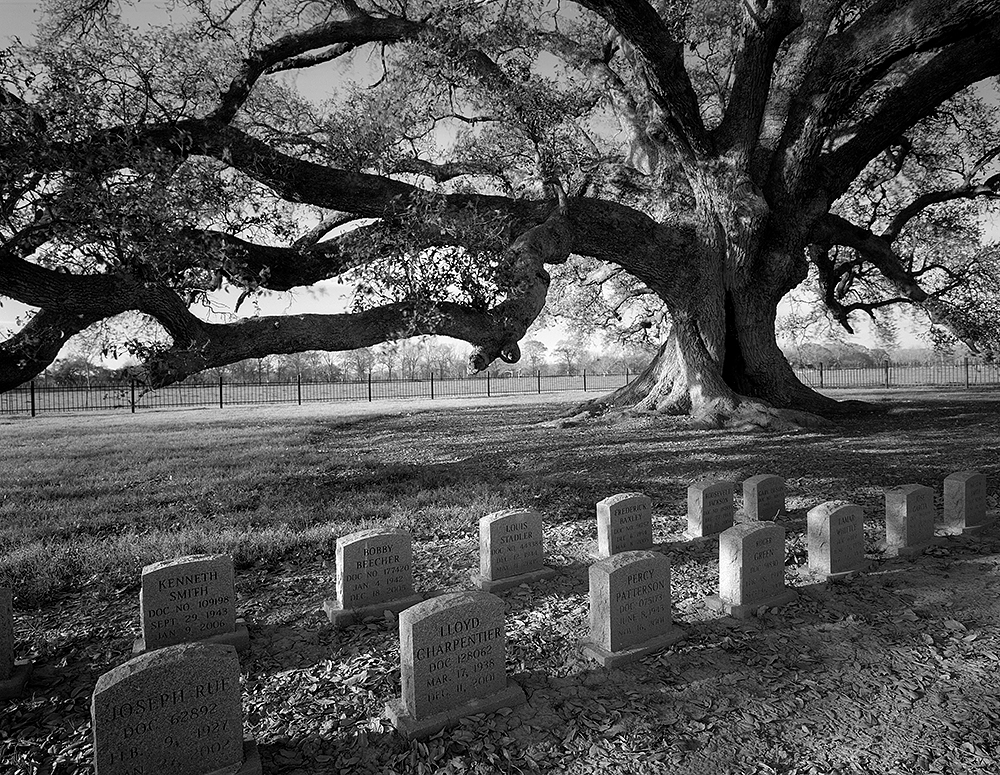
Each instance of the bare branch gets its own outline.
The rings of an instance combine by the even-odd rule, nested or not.
[[[890,243],[894,241],[909,221],[931,205],[961,199],[973,199],[979,197],[995,199],[1000,199],[1000,178],[993,185],[983,184],[974,185],[970,184],[951,189],[931,192],[919,196],[897,213],[888,226],[881,234],[881,238]]]

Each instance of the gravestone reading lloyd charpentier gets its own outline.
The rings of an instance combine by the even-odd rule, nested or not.
[[[261,768],[254,741],[244,738],[238,656],[233,646],[208,643],[185,643],[148,652],[100,676],[93,694],[91,707],[96,775],[219,775],[259,775]]]
[[[989,525],[993,520],[988,518],[986,509],[987,479],[982,473],[968,471],[952,473],[944,479],[943,514],[946,532],[953,535],[974,533]]]
[[[16,660],[14,652],[13,613],[13,597],[12,590],[5,588],[0,588],[0,699],[6,699],[20,697],[32,669],[32,662],[28,660]]]
[[[816,506],[807,513],[807,533],[808,567],[810,572],[829,578],[844,577],[861,570],[865,567],[864,553],[863,512],[861,507],[841,500],[835,500]]]
[[[594,556],[604,558],[625,551],[652,549],[652,522],[651,499],[640,493],[619,493],[597,502],[598,547]]]
[[[402,697],[386,704],[386,715],[396,729],[408,738],[423,738],[454,724],[464,717],[522,704],[526,699],[520,687],[506,677],[504,601],[481,590],[446,594],[418,604],[403,611],[399,618]]]
[[[590,636],[580,641],[580,651],[605,667],[614,667],[635,661],[646,655],[662,649],[682,639],[685,633],[671,623],[670,560],[660,553],[649,551],[631,551],[618,554],[593,564],[589,570],[590,592]]]
[[[688,539],[703,538],[718,534],[732,526],[734,519],[734,486],[732,482],[704,480],[690,485],[687,491],[687,529],[683,536]]]
[[[770,521],[785,510],[786,489],[784,480],[778,476],[766,474],[762,474],[746,479],[743,483],[743,511],[747,521]]]
[[[932,488],[916,484],[909,484],[885,491],[886,521],[886,556],[905,556],[918,554],[934,542],[934,523],[935,519],[934,492]]]
[[[336,598],[324,601],[324,610],[333,626],[342,627],[371,616],[382,616],[386,610],[398,612],[421,601],[424,596],[414,593],[412,567],[412,538],[408,532],[398,529],[368,529],[338,538],[336,545]]]
[[[487,592],[498,591],[552,577],[556,571],[543,565],[542,516],[535,510],[515,509],[495,513],[482,517],[479,522],[480,546],[480,570],[471,574],[472,581],[478,588]]]
[[[232,645],[242,652],[249,646],[249,637],[245,621],[236,617],[233,561],[229,555],[192,555],[152,564],[143,568],[141,581],[140,608],[142,635],[134,644],[133,653],[137,654],[181,643],[200,641]]]
[[[762,607],[778,607],[794,600],[797,594],[784,585],[784,528],[771,522],[735,525],[719,535],[719,594],[706,599],[710,608],[723,611],[733,617],[744,619],[753,615]]]

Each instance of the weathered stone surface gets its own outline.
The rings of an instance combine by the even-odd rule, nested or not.
[[[794,599],[796,594],[784,585],[784,528],[773,523],[761,522],[734,526],[720,534],[719,552],[720,594],[707,599],[709,606],[739,618],[749,618],[761,607],[779,607]]]
[[[734,486],[733,482],[704,480],[689,486],[687,493],[687,530],[684,535],[688,539],[705,537],[717,534],[733,526],[734,518]]]
[[[763,474],[747,478],[743,483],[743,509],[745,517],[748,521],[769,521],[785,511],[786,486],[783,479],[774,475]]]
[[[592,565],[589,570],[590,592],[590,636],[579,643],[583,653],[605,666],[611,667],[631,662],[681,639],[684,632],[672,625],[669,558],[659,553],[650,551],[632,551],[616,554]]]
[[[863,528],[864,516],[861,507],[841,499],[824,503],[811,509],[807,515],[807,534],[808,566],[811,571],[830,577],[840,576],[859,571],[864,567],[864,535]]]
[[[338,538],[336,546],[336,599],[324,602],[324,609],[333,625],[343,626],[372,615],[379,615],[387,610],[398,612],[421,601],[422,597],[414,593],[412,566],[412,538],[408,532],[398,529],[371,529],[357,532]]]
[[[935,517],[934,492],[932,488],[916,484],[908,484],[885,491],[886,517],[886,554],[890,556],[909,555],[921,552],[933,542]]]
[[[132,651],[139,653],[182,643],[208,640],[235,646],[242,651],[249,643],[244,621],[237,621],[232,557],[226,555],[192,555],[147,565],[142,572],[140,599],[142,635]]]
[[[13,597],[12,590],[5,588],[0,588],[0,699],[19,697],[22,693],[32,668],[31,660],[17,660],[14,650],[13,609]]]
[[[162,773],[173,775],[205,775],[209,773],[259,773],[261,768],[243,738],[238,656],[233,646],[206,643],[185,643],[148,652],[104,674],[98,679],[91,703],[96,775],[152,775]]]
[[[597,502],[598,543],[597,556],[606,557],[625,551],[646,550],[653,548],[651,499],[640,493],[619,493]]]
[[[496,591],[554,576],[555,571],[544,566],[541,514],[536,511],[524,509],[515,509],[495,513],[482,517],[479,522],[480,548],[480,568],[478,573],[471,574],[472,581],[478,587],[486,591]]]
[[[422,737],[455,723],[463,716],[486,712],[523,702],[525,697],[519,687],[507,679],[505,664],[505,622],[503,600],[479,590],[446,594],[418,604],[402,612],[399,618],[402,698],[386,705],[386,713],[396,728],[409,737]]]
[[[944,479],[944,499],[943,516],[947,533],[956,534],[976,532],[993,521],[987,515],[987,477],[977,472],[968,471],[952,473]]]

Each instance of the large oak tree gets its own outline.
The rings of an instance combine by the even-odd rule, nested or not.
[[[418,334],[443,334],[473,343],[472,368],[520,358],[518,343],[546,304],[552,267],[582,259],[606,267],[626,293],[653,300],[669,323],[658,354],[637,380],[591,407],[631,406],[692,415],[711,423],[805,423],[838,411],[837,403],[799,383],[775,342],[778,302],[813,272],[832,315],[849,327],[852,314],[905,302],[971,346],[993,346],[984,295],[993,279],[982,252],[947,248],[958,239],[977,243],[975,215],[947,208],[997,198],[994,91],[980,82],[1000,74],[1000,0],[675,0],[637,0],[263,3],[190,1],[172,27],[133,31],[103,2],[62,0],[36,47],[5,52],[0,80],[0,294],[38,308],[22,329],[0,345],[0,389],[11,389],[46,368],[71,336],[109,317],[132,310],[153,319],[167,332],[170,344],[142,350],[150,385],[163,386],[202,370],[272,353],[351,349]],[[308,286],[339,276],[357,285],[357,304],[351,312],[206,322],[191,306],[225,284],[249,294]]]

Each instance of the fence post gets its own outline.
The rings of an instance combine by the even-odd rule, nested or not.
[[[491,397],[491,392],[490,373],[488,370],[486,373],[487,397]]]
[[[434,386],[434,379],[433,370],[430,373],[430,397],[433,401],[435,397]]]
[[[968,357],[964,357],[964,376],[965,388],[967,391],[970,387],[970,378],[969,361]]]
[[[130,403],[131,413],[135,414],[136,406],[136,393],[135,380],[134,378],[130,380]]]
[[[819,388],[823,389],[824,385],[824,369],[823,364],[821,361],[819,364]]]
[[[537,382],[537,393],[541,395],[541,377],[540,370],[536,370]]]
[[[587,390],[587,374],[585,368],[583,371],[583,389],[585,393]]]
[[[302,405],[302,391],[301,372],[297,372],[297,397],[298,405]]]
[[[629,370],[627,366],[626,365],[625,372],[625,385],[629,385]]]
[[[885,379],[885,387],[888,389],[890,386],[890,361],[886,360],[884,365]]]
[[[29,391],[30,395],[30,409],[31,417],[36,417],[36,405],[35,386],[35,382],[33,378],[30,383],[30,387]]]
[[[372,402],[373,398],[372,397],[372,374],[371,369],[368,374],[368,402]]]
[[[223,376],[220,372],[219,379],[219,408],[222,409],[224,405],[223,390]]]

